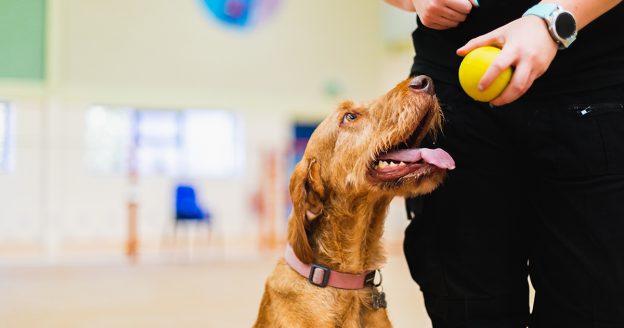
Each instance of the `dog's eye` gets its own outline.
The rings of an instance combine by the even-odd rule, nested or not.
[[[346,113],[343,118],[343,124],[346,123],[352,122],[356,120],[358,116],[358,115],[354,113]]]

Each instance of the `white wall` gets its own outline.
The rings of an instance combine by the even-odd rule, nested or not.
[[[56,252],[65,245],[90,244],[101,242],[117,242],[120,246],[126,235],[127,204],[130,188],[127,177],[116,175],[96,175],[89,171],[86,162],[85,113],[91,102],[67,99],[52,101],[17,98],[12,103],[16,116],[15,171],[0,176],[0,243],[36,243],[43,248]],[[282,113],[238,111],[245,123],[246,157],[245,169],[240,177],[225,180],[213,179],[193,179],[189,181],[196,185],[202,203],[208,206],[215,216],[215,229],[219,237],[234,242],[244,238],[256,237],[257,220],[250,206],[250,194],[259,187],[262,173],[259,164],[264,151],[273,150],[286,155],[290,140],[290,118]],[[172,199],[174,186],[180,180],[169,177],[147,176],[138,179],[139,227],[140,238],[145,242],[158,243],[172,222]],[[285,204],[280,204],[278,215],[285,216]],[[281,177],[280,183],[284,184],[286,177]]]
[[[379,10],[381,3],[376,1],[284,1],[273,20],[251,31],[239,31],[224,27],[209,18],[209,13],[201,7],[199,0],[172,1],[168,0],[64,0],[62,8],[62,50],[61,73],[67,93],[95,93],[117,98],[123,96],[142,99],[145,91],[151,100],[154,94],[193,96],[192,100],[211,105],[233,106],[245,110],[255,110],[247,99],[253,99],[252,105],[260,102],[264,109],[291,111],[293,106],[315,105],[324,100],[322,91],[324,83],[329,80],[337,80],[345,86],[346,96],[361,98],[370,96],[378,91],[379,61],[382,55]]]
[[[42,102],[36,98],[23,97],[12,104],[14,108],[20,107],[19,112],[14,115],[16,137],[15,142],[15,170],[9,174],[0,173],[0,240],[14,239],[23,240],[35,240],[40,233],[42,226],[42,220],[43,212],[41,206],[45,196],[41,189],[43,180],[42,163],[44,154],[41,150],[42,137],[41,132],[42,117],[41,112]]]
[[[257,236],[257,220],[249,206],[249,194],[258,188],[263,175],[260,166],[263,151],[274,150],[285,155],[290,139],[290,122],[295,119],[321,119],[342,98],[370,100],[407,75],[411,53],[387,53],[382,38],[381,1],[341,0],[285,1],[272,20],[250,31],[236,31],[222,26],[211,19],[198,0],[49,0],[48,80],[41,85],[16,81],[0,81],[0,98],[12,101],[16,114],[16,164],[14,172],[0,176],[0,251],[5,243],[35,243],[51,253],[66,244],[97,241],[111,241],[120,245],[125,236],[128,185],[126,177],[94,176],[86,168],[85,111],[92,103],[157,108],[223,108],[240,113],[246,126],[247,160],[243,176],[230,180],[196,180],[202,200],[216,213],[217,229],[227,241]],[[158,240],[171,220],[171,194],[175,179],[163,177],[144,177],[139,180],[140,223],[139,232],[143,240]],[[324,89],[327,82],[339,83],[344,90],[336,99],[326,95]],[[401,220],[390,231],[399,235],[405,223]],[[278,204],[278,216],[285,217],[286,204]],[[288,176],[281,176],[279,183],[285,187]]]

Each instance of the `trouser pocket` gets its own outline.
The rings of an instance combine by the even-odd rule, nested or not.
[[[624,88],[616,88],[613,92],[618,94],[610,97],[611,101],[591,102],[579,101],[555,110],[553,114],[553,131],[557,146],[553,152],[558,170],[560,175],[573,176],[624,174],[624,100],[620,94]]]

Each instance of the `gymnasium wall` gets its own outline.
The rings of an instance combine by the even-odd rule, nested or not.
[[[252,30],[234,30],[215,23],[197,0],[49,0],[35,8],[27,8],[29,18],[45,14],[46,49],[30,49],[28,53],[45,57],[45,65],[28,64],[33,70],[23,74],[24,80],[0,70],[0,99],[8,101],[13,108],[15,153],[14,171],[0,174],[0,249],[37,249],[53,256],[69,245],[109,244],[121,248],[126,229],[126,201],[130,192],[126,176],[94,176],[86,168],[85,112],[93,104],[176,110],[190,108],[224,109],[240,114],[245,126],[246,167],[239,177],[225,180],[199,179],[194,181],[204,204],[210,204],[216,219],[216,231],[227,245],[257,237],[257,219],[250,206],[250,193],[260,188],[262,155],[269,151],[285,154],[289,146],[292,120],[320,120],[342,99],[371,100],[406,75],[411,55],[408,51],[388,51],[382,31],[381,1],[344,0],[284,1],[272,20]],[[177,180],[169,177],[140,177],[138,187],[140,236],[145,243],[157,243],[172,221],[172,189]],[[286,217],[286,197],[277,205],[279,217]],[[327,85],[340,86],[338,95],[327,93]],[[404,224],[398,211],[397,236]],[[286,186],[288,176],[280,176],[277,183]]]

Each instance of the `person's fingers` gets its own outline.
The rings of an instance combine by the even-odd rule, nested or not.
[[[521,62],[515,69],[511,81],[502,93],[496,98],[489,103],[495,106],[501,106],[513,102],[526,93],[536,77],[532,70],[531,64],[527,62]]]
[[[448,28],[455,27],[461,22],[454,21],[442,16],[437,19],[437,23],[441,25],[445,26]]]
[[[508,48],[504,48],[499,54],[492,62],[484,74],[479,82],[478,87],[480,90],[484,90],[488,88],[492,83],[503,71],[511,66],[516,60],[516,56],[513,50]]]
[[[444,25],[433,23],[435,24],[430,24],[428,27],[432,29],[439,30],[444,30],[452,28],[456,26],[458,24],[450,25]]]
[[[475,7],[479,7],[480,5],[478,1],[479,0],[470,0],[470,3]]]
[[[454,27],[458,25],[458,23],[441,16],[429,16],[427,15],[420,18],[422,23],[426,26],[435,29],[441,30],[450,28]]]
[[[502,48],[505,42],[505,39],[498,29],[488,33],[480,36],[470,40],[463,46],[457,49],[456,53],[460,56],[464,56],[471,51],[479,47],[491,45],[496,46]]]
[[[445,18],[451,21],[458,23],[464,22],[467,16],[450,8],[444,7],[446,8],[443,8],[441,13],[440,16]]]
[[[427,26],[428,27],[435,30],[444,30],[450,28],[450,27],[443,26],[438,24],[433,23]]]
[[[446,3],[446,7],[455,11],[462,14],[467,15],[471,10],[473,6],[472,2],[468,0],[448,0]]]

